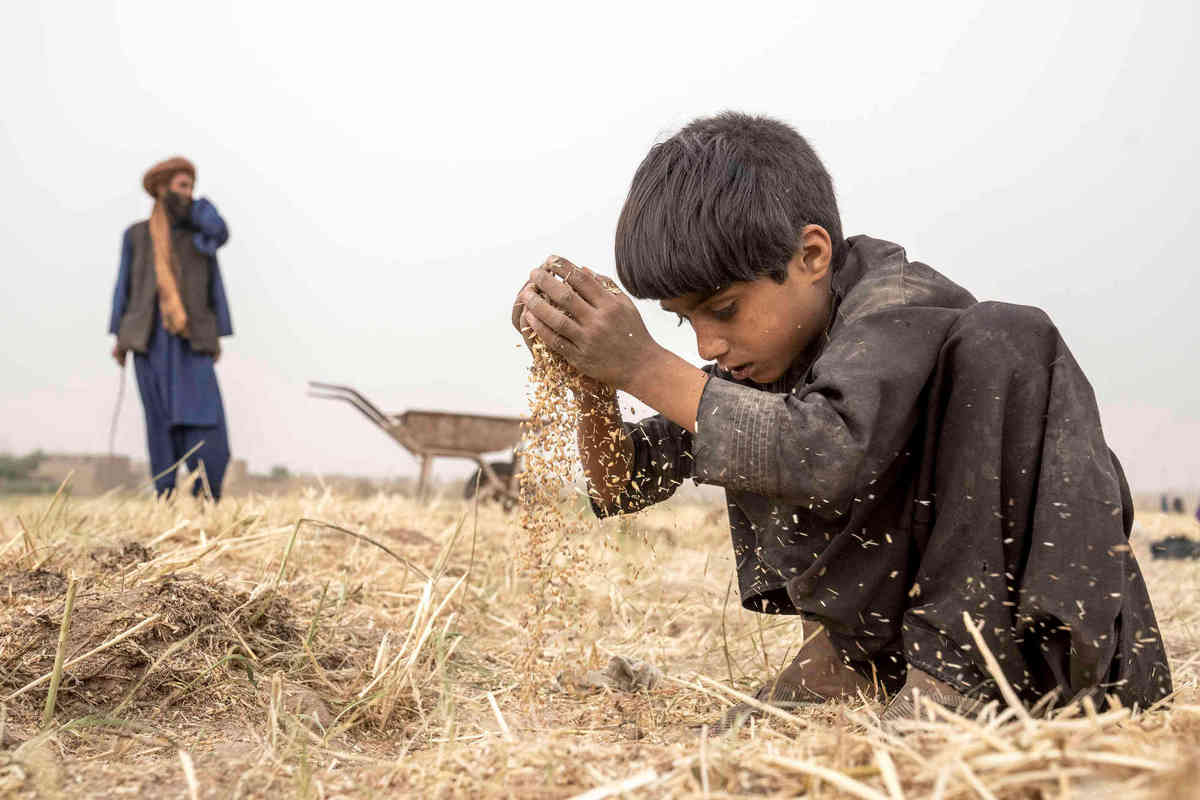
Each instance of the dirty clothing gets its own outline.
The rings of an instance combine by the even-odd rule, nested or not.
[[[596,508],[598,515],[634,510],[668,498],[685,478],[725,487],[743,606],[767,613],[799,613],[824,625],[843,658],[867,677],[878,676],[892,692],[903,683],[907,663],[972,696],[995,696],[996,688],[962,618],[968,611],[1014,688],[1029,702],[1056,688],[1064,700],[1100,689],[1143,707],[1171,692],[1171,677],[1147,591],[1127,541],[1134,511],[1120,464],[1105,444],[1091,387],[1046,314],[1032,307],[977,302],[969,293],[890,242],[855,236],[833,282],[835,310],[829,331],[812,353],[772,386],[736,381],[713,367],[699,406],[695,436],[660,415],[626,426],[634,444],[634,475],[619,508]]]
[[[126,231],[108,331],[119,336],[119,343],[134,350],[133,361],[146,422],[151,475],[160,475],[201,440],[205,444],[187,461],[193,471],[202,460],[214,497],[219,499],[222,481],[230,457],[223,405],[214,367],[217,337],[233,334],[229,308],[215,252],[229,238],[226,225],[210,202],[202,198],[194,202],[188,219],[174,223],[173,246],[190,251],[183,259],[185,288],[189,283],[187,267],[202,258],[206,264],[204,292],[188,309],[190,322],[211,318],[211,345],[204,345],[164,330],[154,294],[153,267],[137,270],[136,243],[140,222]],[[151,295],[139,305],[133,306],[139,274],[144,284],[147,273]],[[146,323],[135,326],[144,339],[128,340],[131,315],[147,313]],[[161,495],[175,487],[175,470],[156,479],[156,489]],[[190,290],[183,288],[186,302]],[[193,314],[193,307],[204,312]]]

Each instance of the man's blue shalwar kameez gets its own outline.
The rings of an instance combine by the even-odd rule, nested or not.
[[[155,489],[161,495],[175,489],[176,470],[170,468],[195,446],[203,443],[186,461],[188,469],[194,471],[202,461],[214,499],[219,499],[230,454],[224,410],[215,372],[213,354],[194,351],[188,339],[168,332],[163,326],[156,307],[154,322],[145,353],[134,352],[134,367],[145,416],[151,474],[155,476]],[[228,227],[208,199],[201,198],[192,204],[189,219],[177,224],[193,229],[192,240],[197,250],[211,260],[211,277],[208,301],[216,317],[218,336],[232,336],[231,315],[215,253],[228,239]],[[131,231],[127,230],[124,237],[119,272],[114,294],[109,332],[116,335],[128,303],[133,253]],[[198,481],[192,489],[198,494],[201,488]]]

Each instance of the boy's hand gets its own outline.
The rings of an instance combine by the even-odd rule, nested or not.
[[[514,303],[511,320],[514,327],[521,335],[527,347],[532,353],[535,340],[532,327],[523,321],[525,306],[523,295],[527,289],[536,290],[532,283],[527,280]],[[580,375],[581,386],[585,395],[593,397],[607,396],[611,390],[607,389],[603,383],[592,378],[585,374]]]
[[[111,354],[114,360],[119,365],[123,367],[125,363],[126,355],[126,350],[118,343],[114,343]]]
[[[519,329],[528,327],[551,350],[561,355],[584,375],[615,388],[628,390],[636,377],[638,369],[650,362],[661,349],[649,334],[633,302],[610,280],[558,257],[552,257],[531,272],[529,281],[519,294],[514,312],[514,321]]]
[[[528,280],[522,287],[513,305],[511,320],[514,327],[521,335],[527,347],[532,351],[533,346],[532,329],[523,320],[525,305],[523,298],[526,292],[532,285]]]

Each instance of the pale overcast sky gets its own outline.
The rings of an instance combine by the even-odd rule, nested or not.
[[[0,39],[0,252],[7,276],[0,330],[0,450],[105,451],[119,379],[105,332],[123,229],[150,212],[139,178],[151,163],[179,152],[198,163],[198,194],[210,197],[229,222],[233,239],[219,254],[237,329],[218,368],[235,453],[259,471],[281,462],[295,470],[412,475],[416,462],[347,407],[304,396],[309,378],[351,383],[389,409],[426,408],[498,413],[522,412],[526,357],[507,321],[511,301],[529,269],[552,251],[611,274],[614,223],[633,171],[649,146],[696,116],[731,108],[778,116],[808,136],[836,179],[845,231],[891,239],[981,297],[1037,305],[1049,311],[1094,384],[1109,439],[1139,490],[1200,484],[1200,280],[1196,276],[1198,15],[1192,3],[663,3],[545,4],[165,3],[93,1],[8,3]],[[131,374],[116,441],[119,452],[144,459],[144,425]],[[696,361],[694,340],[667,315],[645,303],[648,324],[659,341]]]

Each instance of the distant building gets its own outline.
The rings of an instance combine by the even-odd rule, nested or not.
[[[82,495],[100,494],[115,489],[135,486],[142,477],[133,471],[130,458],[126,456],[83,454],[50,453],[45,455],[31,476],[60,484],[70,476],[70,487],[74,493]]]
[[[233,459],[230,463],[224,478],[224,490],[227,494],[230,490],[239,490],[246,487],[248,483],[249,474],[246,459]]]

